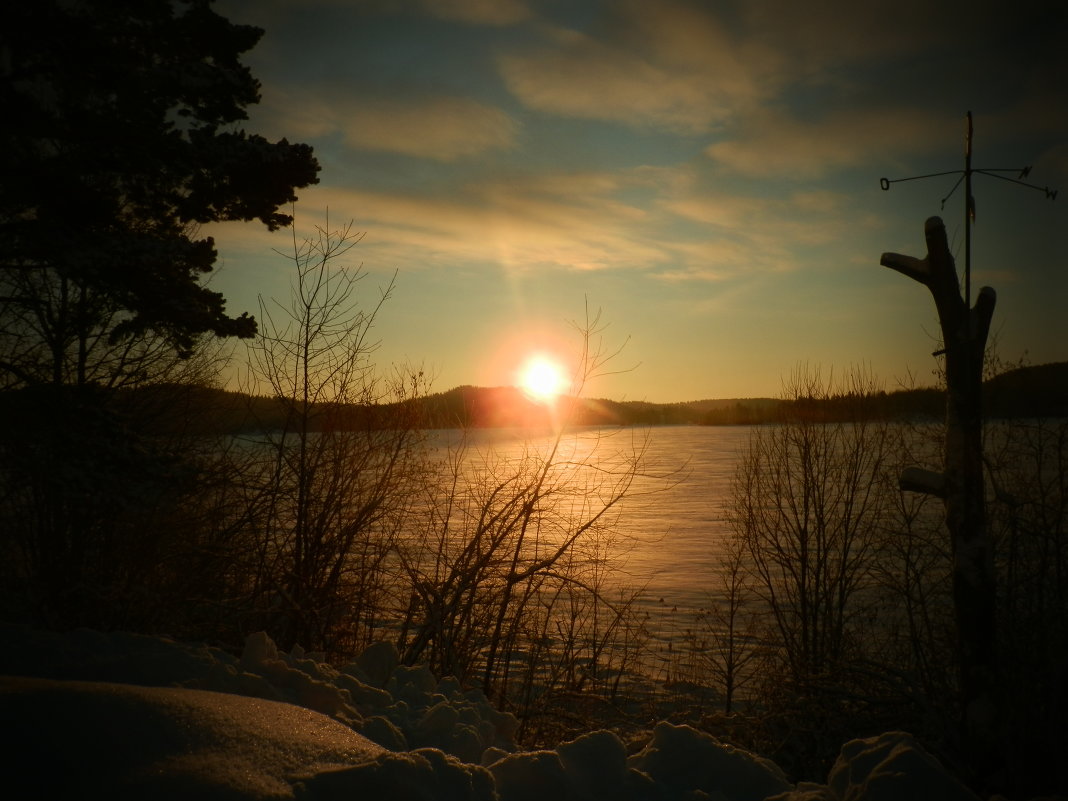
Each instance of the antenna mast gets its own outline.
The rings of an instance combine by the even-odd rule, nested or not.
[[[975,202],[972,190],[972,174],[981,174],[1018,184],[1022,186],[1044,192],[1046,198],[1053,200],[1057,197],[1058,191],[1047,186],[1040,186],[1023,181],[1030,175],[1031,166],[1020,168],[980,168],[976,169],[972,167],[973,136],[973,123],[972,114],[969,110],[966,115],[966,127],[964,152],[965,158],[964,169],[896,179],[880,178],[880,187],[887,192],[891,184],[956,174],[960,176],[949,192],[940,202],[943,210],[946,202],[952,196],[962,181],[965,185],[965,238],[964,299],[966,306],[970,305],[971,283],[971,227],[975,217]],[[1017,178],[1012,178],[1005,174],[1017,173]]]

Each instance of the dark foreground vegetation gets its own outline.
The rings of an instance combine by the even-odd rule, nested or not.
[[[11,11],[1,34],[5,63],[3,148],[0,233],[0,619],[46,629],[127,630],[208,642],[238,653],[249,634],[262,631],[287,652],[298,646],[340,663],[383,638],[393,643],[402,663],[423,663],[517,716],[523,743],[552,743],[591,726],[644,727],[663,716],[686,721],[774,758],[797,779],[822,775],[844,740],[906,728],[980,789],[1025,796],[1062,790],[1063,724],[1068,715],[1068,459],[1065,364],[1001,372],[986,383],[986,519],[995,543],[999,759],[979,774],[959,743],[959,651],[950,581],[953,557],[938,503],[897,487],[903,466],[942,464],[941,391],[888,392],[855,375],[842,387],[803,371],[787,380],[783,398],[668,405],[582,400],[584,385],[611,361],[595,315],[576,327],[582,366],[550,429],[514,460],[498,460],[458,439],[429,448],[428,429],[545,423],[541,411],[507,389],[430,392],[419,369],[376,365],[373,324],[391,289],[369,297],[344,258],[359,236],[345,226],[293,242],[293,298],[264,302],[257,318],[226,313],[224,299],[201,282],[216,256],[199,223],[255,219],[273,229],[293,222],[283,209],[319,168],[307,146],[263,139],[238,128],[259,87],[239,60],[262,32],[222,20],[205,0],[177,4],[27,3]],[[640,438],[568,437],[568,426],[682,423],[757,424],[728,496],[721,500],[731,533],[707,607],[679,621],[669,654],[636,603],[641,591],[616,571],[618,514],[648,472]],[[241,394],[212,388],[234,358],[247,379]],[[236,337],[246,346],[232,357],[217,349],[217,337]]]
[[[944,761],[969,777],[956,732],[958,684],[949,545],[938,500],[897,489],[903,466],[940,464],[941,424],[888,421],[866,411],[880,394],[830,391],[815,378],[795,387],[773,425],[755,426],[723,509],[730,526],[721,575],[702,610],[675,610],[670,648],[663,639],[665,621],[639,612],[640,587],[613,569],[626,544],[613,532],[616,511],[645,467],[640,449],[605,438],[578,454],[569,435],[537,436],[521,459],[496,462],[466,448],[460,431],[452,448],[427,448],[419,404],[385,403],[359,427],[329,425],[331,405],[304,405],[305,387],[273,400],[272,419],[286,422],[246,437],[203,433],[203,411],[182,415],[162,402],[182,393],[111,394],[99,387],[28,387],[4,393],[5,414],[20,421],[0,438],[3,543],[2,617],[41,628],[127,630],[209,642],[238,653],[249,634],[263,630],[288,650],[298,645],[342,663],[376,640],[391,641],[405,664],[423,664],[482,692],[521,721],[520,742],[539,746],[596,726],[639,730],[660,717],[687,722],[773,758],[796,778],[822,776],[844,740],[892,729],[910,730]],[[1004,752],[997,785],[1021,796],[1057,789],[1064,672],[1068,651],[1068,428],[1063,420],[1031,418],[987,423],[988,517],[996,545],[999,668]],[[575,463],[599,467],[597,483],[576,482]]]

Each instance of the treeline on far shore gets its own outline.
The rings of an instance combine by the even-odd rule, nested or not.
[[[554,407],[535,402],[513,387],[490,388],[463,386],[398,404],[358,405],[325,407],[316,424],[321,431],[402,425],[430,428],[550,427],[565,414],[571,425],[751,425],[777,422],[784,416],[811,415],[830,421],[865,417],[895,420],[938,420],[944,416],[945,400],[941,388],[905,389],[862,396],[846,394],[817,400],[760,398],[711,399],[679,403],[560,398]],[[158,411],[157,426],[162,429],[180,428],[197,433],[234,433],[286,429],[285,406],[271,398],[197,386],[155,385],[128,391],[124,400],[142,416]],[[1068,417],[1068,361],[1013,369],[985,382],[983,393],[985,413],[989,418]]]

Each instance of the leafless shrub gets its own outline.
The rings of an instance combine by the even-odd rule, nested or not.
[[[643,446],[608,452],[614,440],[603,432],[574,432],[567,429],[568,407],[577,404],[583,385],[603,370],[611,355],[595,339],[600,333],[595,320],[581,328],[583,358],[570,396],[559,400],[565,407],[557,429],[540,443],[528,442],[513,459],[477,450],[466,439],[446,451],[437,483],[426,487],[420,523],[398,545],[399,558],[411,592],[402,639],[404,661],[427,661],[438,672],[479,687],[499,705],[517,711],[525,721],[534,721],[566,694],[611,695],[633,653],[628,643],[634,598],[615,583],[608,563],[617,540],[613,528],[621,504],[642,468]]]

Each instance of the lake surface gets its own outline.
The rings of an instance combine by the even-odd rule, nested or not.
[[[665,426],[581,429],[564,435],[556,459],[577,465],[571,481],[592,486],[608,483],[638,457],[642,472],[635,479],[612,524],[613,547],[609,554],[610,582],[628,597],[635,591],[641,590],[632,607],[648,639],[637,671],[660,680],[679,674],[679,659],[684,658],[690,631],[702,630],[701,611],[723,600],[722,573],[729,528],[724,515],[734,471],[754,431],[754,426]],[[464,432],[453,430],[432,432],[429,445],[454,447],[466,437],[466,464],[476,471],[493,462],[515,462],[533,453],[545,455],[554,438],[516,429],[477,429]]]
[[[669,426],[642,428],[586,429],[564,435],[559,458],[622,471],[628,460],[641,453],[642,474],[637,477],[614,528],[619,540],[614,559],[621,584],[643,588],[642,605],[649,608],[706,606],[709,593],[717,592],[727,530],[724,509],[739,453],[747,445],[753,426]],[[467,432],[468,460],[492,459],[515,460],[532,450],[542,454],[552,439],[513,429],[481,429]],[[432,443],[440,446],[459,442],[460,432],[440,431],[433,433]],[[580,466],[574,479],[580,482],[592,477],[594,466]]]

